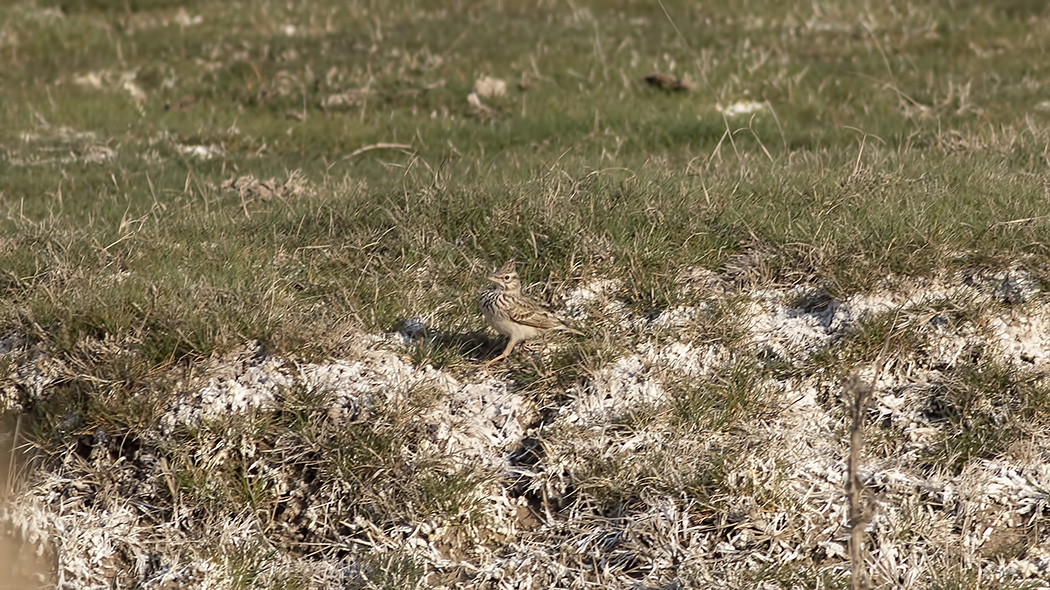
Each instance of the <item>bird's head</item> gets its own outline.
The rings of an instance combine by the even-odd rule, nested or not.
[[[512,291],[517,291],[521,289],[520,280],[518,274],[516,273],[514,260],[512,260],[503,265],[501,268],[487,278],[491,282],[505,290]]]

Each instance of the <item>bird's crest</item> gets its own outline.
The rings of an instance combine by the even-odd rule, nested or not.
[[[503,266],[496,271],[495,275],[500,275],[510,273],[516,274],[516,262],[512,259],[506,262]]]

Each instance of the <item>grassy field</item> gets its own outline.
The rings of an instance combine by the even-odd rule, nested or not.
[[[693,341],[739,342],[740,299],[680,288],[683,271],[700,268],[728,278],[737,292],[804,286],[813,306],[882,288],[886,281],[921,281],[975,270],[1021,272],[1039,293],[1050,283],[1050,12],[1045,1],[812,2],[462,1],[331,1],[17,0],[0,10],[0,374],[8,435],[0,455],[16,457],[2,487],[8,500],[31,488],[39,473],[81,474],[98,496],[149,504],[142,526],[172,527],[187,539],[204,539],[211,524],[236,515],[270,513],[259,545],[219,544],[233,587],[309,587],[307,580],[256,581],[273,554],[350,560],[365,573],[344,583],[365,588],[440,584],[409,554],[359,554],[335,541],[361,529],[333,523],[326,538],[299,539],[267,528],[290,491],[257,483],[251,462],[211,464],[205,456],[226,444],[264,444],[310,474],[318,487],[357,495],[333,519],[362,519],[386,534],[408,523],[443,522],[483,513],[472,493],[499,480],[486,469],[441,464],[432,479],[411,477],[421,466],[397,457],[424,436],[398,411],[346,429],[318,421],[316,390],[283,391],[280,411],[156,435],[165,413],[223,360],[254,350],[267,357],[318,363],[358,353],[362,334],[390,333],[414,318],[455,339],[425,339],[398,352],[415,366],[431,365],[463,380],[492,349],[474,300],[487,272],[514,257],[528,283],[544,282],[552,299],[596,277],[617,282],[627,312],[645,318],[683,306],[708,306]],[[891,339],[905,348],[923,340],[884,315],[804,363],[750,356],[719,369],[704,388],[683,377],[669,423],[687,433],[727,432],[761,407],[764,380],[827,371],[839,376],[876,359]],[[589,337],[543,362],[511,358],[507,382],[550,406],[651,335],[644,329],[628,338],[597,321]],[[590,457],[572,482],[603,517],[650,493],[686,493],[707,515],[726,509],[717,468],[675,483]],[[982,414],[962,395],[930,461],[961,471],[970,458],[989,458],[1032,433]],[[1037,425],[1047,420],[1044,380],[973,362],[953,373],[958,392],[1014,392],[992,402]],[[777,587],[842,587],[842,574],[810,564],[795,570],[771,568],[754,577]],[[141,556],[117,555],[109,572],[123,585],[148,588],[158,568],[131,567]],[[146,496],[105,479],[130,465],[160,479]],[[944,313],[964,324],[989,309],[971,300],[944,310],[909,309],[908,318]],[[644,83],[651,72],[685,79],[689,90],[666,91]],[[505,81],[505,94],[469,97],[484,76]],[[956,578],[922,582],[929,587],[967,587],[974,570],[960,567]],[[620,428],[641,428],[642,414],[624,415]],[[438,394],[421,390],[412,402],[425,407]],[[27,375],[34,371],[49,378],[36,391]],[[686,587],[705,585],[681,572]]]

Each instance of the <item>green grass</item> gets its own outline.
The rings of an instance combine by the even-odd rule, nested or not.
[[[994,362],[986,361],[965,365],[949,374],[947,381],[938,388],[938,395],[932,396],[930,406],[924,409],[928,419],[943,430],[940,439],[928,449],[927,455],[921,459],[930,468],[945,468],[957,473],[973,459],[996,459],[1012,445],[1027,439],[1032,431],[1044,423],[1046,409],[1050,404],[1050,391],[1043,375],[1033,371],[1023,371]]]
[[[686,431],[722,431],[729,430],[740,421],[763,411],[762,402],[765,395],[763,383],[764,373],[752,366],[742,364],[726,367],[721,373],[699,379],[681,379],[674,387],[672,424]]]

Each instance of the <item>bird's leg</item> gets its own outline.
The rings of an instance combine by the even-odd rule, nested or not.
[[[519,341],[511,337],[508,342],[503,352],[498,356],[486,362],[485,364],[492,364],[496,362],[506,358],[517,343]]]

